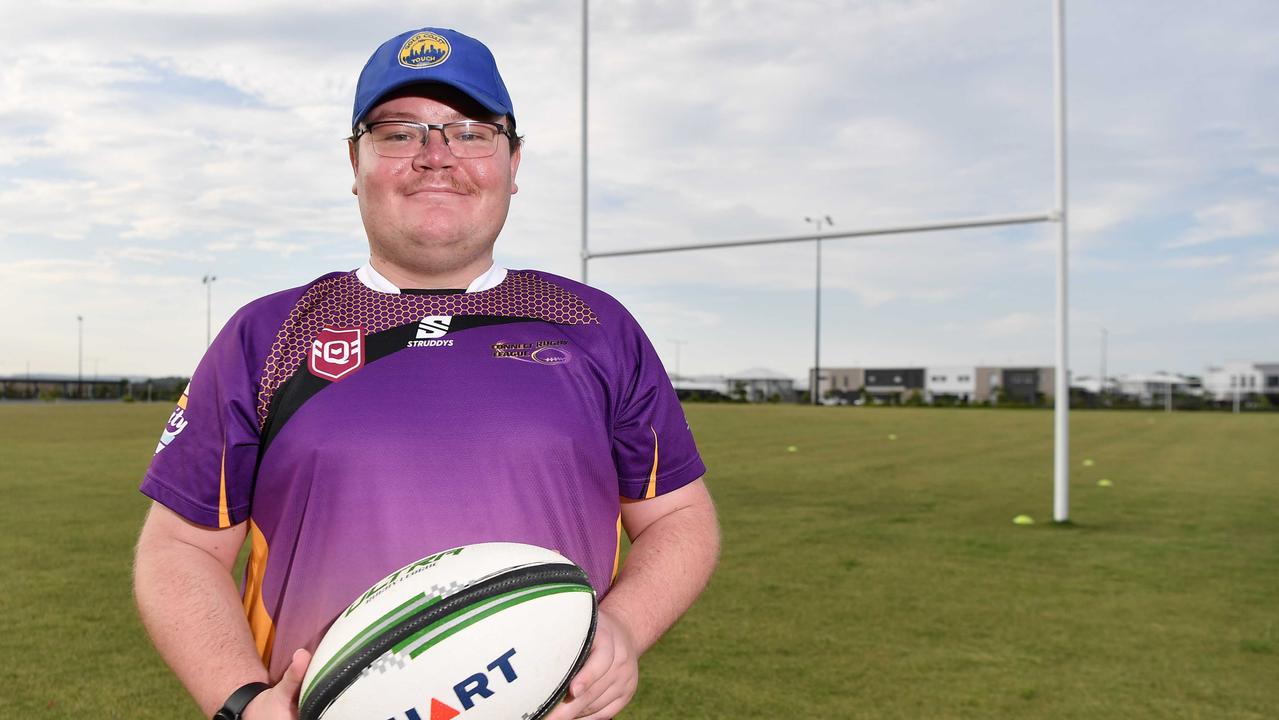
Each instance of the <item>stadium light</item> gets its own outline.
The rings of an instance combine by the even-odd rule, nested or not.
[[[827,227],[833,226],[833,222],[828,214],[817,218],[805,217],[805,223],[811,223],[815,224],[816,266],[815,299],[815,330],[814,375],[810,389],[814,406],[820,404],[820,350],[821,290],[821,253],[822,243],[821,230],[824,222]]]

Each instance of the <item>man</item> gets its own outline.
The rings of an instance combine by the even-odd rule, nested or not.
[[[254,301],[234,315],[210,347],[166,428],[141,488],[154,501],[138,543],[134,590],[143,621],[161,654],[208,716],[256,720],[297,717],[297,692],[312,650],[333,618],[357,595],[388,572],[434,551],[469,543],[503,540],[553,547],[586,569],[601,599],[595,645],[552,720],[613,717],[631,699],[638,684],[637,660],[690,605],[709,579],[718,552],[718,530],[699,457],[675,395],[648,340],[620,304],[595,289],[545,273],[494,267],[492,249],[507,215],[521,156],[512,103],[488,48],[456,31],[426,27],[392,38],[373,54],[358,80],[349,150],[356,194],[371,250],[367,265]],[[241,595],[229,572],[246,537],[252,542]],[[633,541],[626,563],[618,569],[622,529]]]

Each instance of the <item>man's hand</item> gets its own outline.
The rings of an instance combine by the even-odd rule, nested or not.
[[[304,650],[299,649],[293,654],[290,665],[276,685],[260,693],[245,709],[243,716],[244,720],[297,720],[299,715],[298,698],[302,682],[312,656]]]
[[[567,697],[547,718],[547,720],[572,720],[576,719],[605,720],[615,717],[632,698],[638,687],[638,655],[633,637],[625,625],[613,617],[607,610],[602,609],[598,611],[597,626],[592,648],[584,665],[571,682]]]

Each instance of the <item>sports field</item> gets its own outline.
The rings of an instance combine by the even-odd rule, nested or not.
[[[1072,526],[1051,525],[1051,412],[692,404],[686,410],[705,457],[724,526],[724,557],[712,586],[692,612],[642,663],[642,689],[624,719],[769,718],[1274,718],[1279,705],[1279,416],[1141,412],[1073,413]],[[166,405],[0,404],[0,572],[9,585],[0,596],[0,718],[199,718],[199,714],[150,648],[134,613],[130,591],[131,548],[147,502],[135,489],[171,408]],[[1039,521],[1030,527],[1010,522],[1024,512]]]

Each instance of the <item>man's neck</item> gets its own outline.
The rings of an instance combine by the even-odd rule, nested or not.
[[[446,272],[434,273],[411,270],[400,267],[375,255],[371,255],[370,264],[377,272],[397,287],[403,289],[440,289],[469,287],[473,281],[489,270],[494,265],[491,255],[484,256],[460,268]]]

